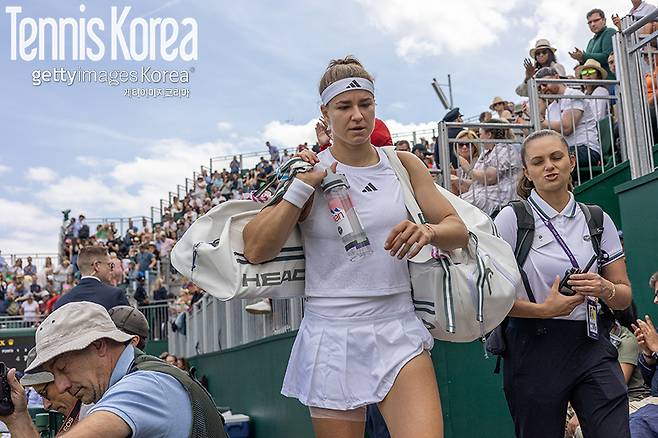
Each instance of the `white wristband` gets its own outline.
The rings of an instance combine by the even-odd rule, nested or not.
[[[298,208],[302,209],[311,196],[315,193],[315,188],[309,185],[297,178],[294,178],[290,185],[287,189],[283,197],[283,199],[289,202]]]

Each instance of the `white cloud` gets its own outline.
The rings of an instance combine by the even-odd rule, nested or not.
[[[5,173],[10,171],[12,169],[9,166],[5,165],[4,165],[0,163],[0,174]]]
[[[508,30],[510,21],[509,16],[520,0],[509,0],[502,2],[492,2],[488,0],[464,0],[456,2],[417,0],[357,0],[365,9],[372,25],[397,39],[396,53],[401,57],[412,62],[424,56],[435,56],[445,52],[456,54],[475,51],[490,46],[498,40],[500,34]]]
[[[57,178],[57,173],[53,170],[47,167],[42,166],[40,167],[31,167],[27,169],[26,176],[27,179],[39,182],[45,183],[53,181]]]
[[[316,143],[315,130],[315,125],[318,119],[312,119],[303,125],[298,125],[277,121],[270,121],[264,128],[262,136],[273,144],[285,147],[294,147],[305,142],[312,144]]]
[[[113,166],[118,164],[121,162],[113,159],[105,159],[97,157],[92,156],[88,156],[80,156],[76,157],[76,161],[81,164],[88,167],[104,167]]]
[[[4,230],[25,230],[34,232],[44,229],[53,230],[57,230],[62,223],[53,212],[46,211],[30,203],[13,201],[8,199],[0,198],[0,209],[3,213],[0,217],[0,229]]]
[[[228,122],[222,121],[216,123],[216,125],[218,130],[223,131],[228,131],[232,129],[232,124]]]

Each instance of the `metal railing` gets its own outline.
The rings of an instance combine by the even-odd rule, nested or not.
[[[171,316],[173,300],[167,300],[163,301],[154,301],[147,305],[136,307],[144,314],[149,325],[149,331],[148,340],[158,340],[167,339],[169,330],[169,323]]]
[[[177,328],[175,332],[169,332],[169,352],[177,356],[187,357],[214,352],[238,346],[274,335],[284,333],[298,329],[302,319],[303,309],[303,302],[301,298],[290,299],[272,300],[272,313],[264,315],[253,315],[246,312],[243,307],[248,304],[248,300],[235,300],[223,302],[209,295],[204,296],[187,311],[177,315],[174,321]]]
[[[528,124],[498,123],[453,123],[441,122],[438,129],[439,133],[438,141],[440,164],[442,170],[440,184],[486,212],[491,215],[516,197],[516,183],[522,169],[519,152],[520,142],[515,133],[533,127]],[[477,132],[481,129],[498,131],[505,134],[505,138],[490,139],[480,138],[473,139],[461,138],[450,138],[448,133],[450,128],[467,129]],[[451,163],[450,154],[451,148],[460,163],[456,169]],[[463,152],[459,146],[468,146]]]
[[[578,185],[608,170],[627,159],[627,151],[624,130],[624,112],[620,109],[615,116],[612,104],[623,104],[624,100],[620,94],[619,80],[599,80],[532,78],[528,86],[531,123],[535,130],[549,128],[561,133],[575,154],[577,172],[574,173],[574,185]],[[563,93],[551,94],[541,93],[539,88],[543,85],[557,85],[563,87]],[[590,87],[594,89],[592,93],[574,92],[572,88]],[[544,101],[545,111],[541,114],[540,101]],[[614,88],[614,94],[609,93],[610,88]]]
[[[656,50],[651,46],[658,36],[658,31],[646,36],[640,35],[639,30],[644,26],[658,19],[658,10],[654,10],[640,20],[633,22],[631,17],[625,17],[622,22],[623,31],[614,35],[613,44],[615,58],[616,74],[620,81],[620,92],[623,97],[621,108],[623,113],[627,115],[627,122],[624,126],[624,131],[627,142],[628,157],[631,173],[631,178],[635,179],[654,171],[653,147],[658,140],[658,105],[656,93],[658,89],[658,64],[656,58]]]
[[[57,266],[58,260],[58,253],[14,253],[12,254],[0,254],[6,264],[6,268],[9,272],[19,258],[22,262],[22,266],[24,269],[27,264],[27,257],[32,257],[32,265],[37,268],[37,275],[44,269],[47,259],[50,258],[53,268]]]
[[[30,317],[26,320],[24,316],[22,315],[11,316],[7,315],[2,315],[0,318],[0,330],[5,329],[12,329],[29,328],[36,327],[46,317],[43,315],[38,315],[35,317]]]

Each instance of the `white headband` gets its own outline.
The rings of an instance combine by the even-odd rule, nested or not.
[[[374,96],[374,84],[368,79],[357,77],[351,77],[336,81],[331,84],[322,92],[321,96],[322,104],[326,105],[335,97],[341,93],[361,89],[370,92]]]

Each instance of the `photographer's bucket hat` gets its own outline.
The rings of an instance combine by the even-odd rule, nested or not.
[[[21,385],[25,387],[30,386],[49,383],[54,381],[54,375],[49,372],[44,371],[42,372],[30,373],[26,373],[20,380]],[[37,355],[35,346],[28,352],[27,359],[27,366],[29,367],[34,361]]]
[[[87,347],[96,340],[107,338],[120,342],[126,342],[132,339],[132,336],[117,329],[106,309],[99,304],[88,302],[73,302],[64,305],[48,316],[40,325],[35,334],[37,355],[35,359],[26,369],[26,373],[39,369],[43,364],[64,353],[81,350]]]

